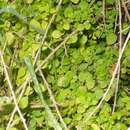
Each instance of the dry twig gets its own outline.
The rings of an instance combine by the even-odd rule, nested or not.
[[[45,77],[42,72],[40,68],[39,69],[40,74],[42,78],[42,80],[43,80],[46,87],[50,96],[50,98],[52,101],[58,115],[60,120],[63,125],[65,129],[66,130],[68,130],[67,126],[64,121],[61,115],[58,107],[53,94],[46,79],[45,78]]]
[[[118,5],[119,3],[118,7],[119,11],[119,33],[120,31],[119,36],[119,55],[120,55],[122,47],[122,17],[121,8],[121,4],[120,0],[118,0]],[[119,86],[120,72],[120,62],[119,65],[117,75],[117,83],[115,89],[114,103],[112,113],[114,113],[116,107],[117,97],[118,90]]]
[[[21,91],[19,96],[18,99],[17,104],[18,104],[22,97],[26,89],[27,83],[30,77],[28,77],[24,83],[21,87],[22,87],[22,91]],[[11,124],[11,123],[13,120],[15,114],[17,110],[16,105],[15,108],[13,110],[13,112],[12,112],[8,123],[6,129],[7,130],[10,128]]]
[[[130,16],[128,10],[124,1],[125,0],[121,0],[124,10],[129,21],[130,23]]]
[[[106,24],[105,15],[105,0],[103,0],[102,5],[102,10],[103,18],[104,28],[106,28]]]

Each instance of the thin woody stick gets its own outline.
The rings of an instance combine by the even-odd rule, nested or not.
[[[29,76],[26,80],[26,83],[25,81],[22,87],[22,90],[18,98],[17,104],[18,104],[24,93],[27,85],[27,83],[30,77]],[[12,113],[11,114],[10,119],[7,125],[6,130],[8,130],[11,124],[11,123],[13,120],[14,115],[17,110],[16,105],[15,108],[14,108]]]
[[[57,113],[59,117],[61,122],[63,125],[65,129],[66,130],[68,130],[67,126],[64,121],[61,115],[58,107],[53,94],[46,79],[45,78],[40,68],[39,67],[39,71],[42,78],[45,84],[50,96],[50,98],[52,101]]]
[[[129,21],[130,23],[130,16],[126,6],[124,0],[121,0],[124,10]]]
[[[119,6],[118,4],[119,8],[118,6],[119,10],[119,29],[120,33],[119,34],[119,56],[121,51],[122,45],[122,17],[121,8],[121,4],[120,0],[118,0]],[[117,78],[117,82],[115,90],[114,104],[113,106],[112,115],[114,112],[116,107],[117,97],[118,90],[119,86],[120,72],[120,62],[119,65]]]

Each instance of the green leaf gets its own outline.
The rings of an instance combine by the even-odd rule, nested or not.
[[[15,39],[15,37],[12,32],[6,32],[5,37],[6,35],[6,39],[9,45],[13,44]]]
[[[103,89],[98,88],[94,90],[95,92],[95,98],[98,100],[102,98],[100,97],[102,97],[104,93]]]
[[[90,91],[92,88],[94,88],[95,84],[95,80],[91,79],[93,78],[89,78],[86,80],[86,84],[85,84]]]
[[[72,1],[72,3],[76,4],[80,1],[78,0],[70,0]]]
[[[28,97],[26,96],[24,97],[22,97],[19,103],[20,107],[20,108],[25,109],[27,106],[28,108]]]
[[[47,30],[46,29],[48,25],[49,24],[45,21],[42,21],[41,25],[43,30]]]
[[[11,128],[7,129],[9,130],[19,130],[17,128],[13,127]]]
[[[128,33],[129,29],[130,28],[128,23],[123,23],[123,30],[126,30],[122,32],[124,33],[122,34],[126,35]]]
[[[77,35],[73,35],[68,41],[67,44],[72,44],[76,43],[78,39]]]
[[[77,113],[84,113],[86,109],[84,106],[79,105],[77,109]]]
[[[31,50],[35,52],[39,49],[40,45],[41,44],[32,44],[31,47],[33,49]]]
[[[26,90],[24,94],[27,96],[31,95],[34,91],[32,87],[31,86],[27,86]]]
[[[70,29],[70,25],[69,22],[65,21],[63,25],[63,27],[65,30],[69,30]]]
[[[40,24],[37,20],[33,19],[30,21],[30,29],[33,30],[33,28],[35,29],[39,29],[37,30],[41,29],[41,25]]]
[[[25,76],[26,72],[26,69],[23,67],[21,67],[18,71],[18,73],[17,78],[21,78]]]
[[[85,86],[86,85],[88,89],[92,89],[95,85],[95,80],[94,80],[92,75],[88,72],[87,72],[83,71],[85,72],[80,72],[79,75],[79,79],[81,82],[85,82]]]
[[[0,9],[0,14],[4,13],[4,12],[12,14],[19,18],[21,20],[25,22],[26,23],[27,22],[25,18],[25,17],[18,13],[15,9],[10,6],[6,6],[6,7]]]
[[[79,81],[83,81],[82,82],[86,81],[87,77],[87,73],[85,72],[80,72],[79,75]]]
[[[109,4],[114,4],[115,1],[113,0],[106,0],[106,3]]]
[[[66,89],[61,89],[58,94],[56,98],[57,101],[63,104],[64,104],[64,102],[67,96],[69,96],[71,91],[70,90],[65,88]]]
[[[84,25],[84,27],[86,30],[90,30],[91,29],[91,25],[92,24],[88,23]]]
[[[64,84],[65,77],[63,76],[61,76],[58,80],[57,85],[62,87]]]
[[[42,92],[45,92],[46,90],[45,86],[42,84],[40,84],[40,85]]]
[[[22,68],[19,68],[17,76],[17,80],[16,81],[17,85],[21,85],[25,80],[26,76],[26,69],[24,67],[20,67]]]
[[[73,77],[73,73],[71,71],[67,71],[67,72],[64,76],[60,76],[57,82],[57,85],[63,87],[67,87],[72,79]]]
[[[68,124],[70,123],[72,119],[67,117],[65,118],[64,119],[65,123]]]
[[[114,44],[117,40],[117,38],[116,34],[112,33],[108,33],[106,37],[107,44],[110,45]]]
[[[65,76],[66,80],[68,80],[70,83],[71,79],[72,81],[73,75],[72,71],[68,71]]]
[[[77,113],[73,116],[74,119],[80,121],[82,119],[82,115]]]
[[[24,1],[28,4],[30,4],[34,1],[32,0],[26,0]]]
[[[72,6],[68,7],[67,7],[64,12],[65,17],[71,18],[71,20],[74,16],[73,8],[70,7]]]
[[[62,35],[62,33],[58,30],[54,30],[52,33],[52,37],[57,39],[61,37]]]
[[[94,129],[92,130],[100,130],[100,127],[98,125],[94,124],[93,124],[90,126]]]
[[[86,43],[88,39],[86,35],[84,35],[80,38],[80,42],[81,46],[85,45],[85,43]]]

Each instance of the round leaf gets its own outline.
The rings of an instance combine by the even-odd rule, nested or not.
[[[28,97],[26,95],[24,98],[23,96],[19,103],[20,108],[25,109],[28,105]]]
[[[80,44],[82,45],[86,45],[84,44],[86,43],[88,39],[86,35],[83,35],[80,40]]]
[[[40,24],[37,20],[33,19],[30,21],[30,28],[33,29],[33,28],[36,29],[41,29],[41,25]]]
[[[56,38],[60,38],[62,35],[62,34],[59,30],[54,30],[52,34],[52,37],[58,39]]]
[[[106,39],[108,45],[110,45],[114,44],[117,40],[117,36],[113,33],[108,33]]]
[[[30,4],[34,1],[32,0],[26,0],[24,1],[28,4]]]
[[[76,4],[80,1],[78,0],[70,0],[72,1],[72,3]]]
[[[70,44],[76,43],[78,39],[77,35],[73,35],[68,41],[67,43]]]
[[[93,124],[90,126],[94,129],[92,130],[100,130],[99,126],[95,124]]]
[[[14,42],[15,38],[12,32],[6,32],[5,36],[6,34],[6,39],[9,45],[10,45]]]

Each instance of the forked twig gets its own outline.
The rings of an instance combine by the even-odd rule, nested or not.
[[[22,90],[18,98],[17,104],[18,104],[22,97],[25,91],[28,81],[30,77],[28,77],[22,86]],[[15,108],[14,108],[12,113],[11,114],[9,121],[7,125],[6,130],[8,130],[11,125],[11,123],[13,120],[15,114],[17,110],[16,105]]]
[[[24,118],[22,114],[20,109],[19,108],[15,94],[13,90],[13,87],[8,73],[5,62],[4,63],[4,59],[1,51],[0,51],[1,65],[2,63],[3,67],[6,79],[8,83],[10,90],[12,94],[15,106],[17,109],[17,111],[21,119],[21,120],[23,123],[25,130],[28,130],[28,128]]]

